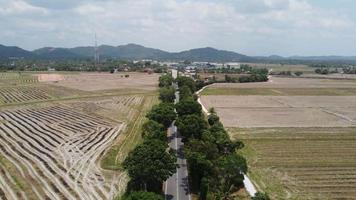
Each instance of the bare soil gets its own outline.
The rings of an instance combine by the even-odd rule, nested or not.
[[[50,77],[55,74],[50,74],[48,79],[55,79],[46,83],[62,86],[80,90],[89,91],[109,90],[120,89],[128,89],[153,90],[157,89],[157,83],[159,75],[155,74],[137,73],[118,73],[114,74],[106,73],[81,73],[77,74],[72,74],[62,75]],[[128,77],[124,76],[128,75]]]

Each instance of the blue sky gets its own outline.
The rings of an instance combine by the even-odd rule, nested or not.
[[[19,46],[30,50],[46,46],[62,47],[85,46],[94,44],[94,31],[98,36],[100,44],[118,45],[130,43],[135,43],[170,51],[179,51],[193,48],[210,46],[216,48],[230,50],[249,55],[272,55],[276,54],[285,56],[296,55],[356,55],[356,0],[350,0],[133,0],[18,0],[0,0],[0,44]]]

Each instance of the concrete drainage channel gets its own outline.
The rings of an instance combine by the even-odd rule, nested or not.
[[[244,176],[244,180],[243,182],[246,190],[251,197],[254,197],[257,192],[257,191],[254,185],[247,175],[245,173]],[[203,87],[203,88],[196,92],[196,93],[198,96],[198,100],[197,100],[198,102],[202,107],[203,112],[207,115],[210,115],[209,111],[208,111],[202,103],[200,99],[200,93],[206,88],[208,87],[206,86]]]

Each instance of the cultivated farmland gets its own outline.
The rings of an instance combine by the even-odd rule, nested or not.
[[[155,74],[131,73],[110,74],[108,73],[81,73],[79,74],[66,74],[55,76],[52,74],[47,77],[43,75],[39,75],[41,78],[42,82],[46,82],[50,83],[54,85],[68,87],[73,89],[77,89],[87,91],[111,90],[115,89],[146,90],[155,90],[159,75]]]
[[[356,165],[354,157],[356,153],[356,82],[350,80],[289,78],[273,78],[268,83],[230,84],[214,84],[203,91],[201,100],[206,108],[214,107],[226,127],[230,127],[229,131],[231,138],[242,140],[246,145],[242,153],[247,157],[250,170],[248,174],[259,190],[267,192],[274,199],[355,199],[356,183]]]
[[[31,77],[37,80],[38,74],[12,74],[2,73],[0,80],[5,84],[0,86],[0,199],[113,199],[124,191],[128,180],[125,172],[121,170],[120,164],[127,154],[140,140],[140,126],[144,122],[146,113],[157,101],[157,96],[155,88],[157,84],[156,75],[135,74],[142,78],[137,79],[123,78],[119,74],[112,75],[120,79],[121,84],[116,84],[117,80],[105,74],[95,74],[95,88],[86,88],[84,84],[70,88],[59,84],[57,78],[64,76],[74,76],[81,80],[93,73],[84,73],[84,78],[77,74],[53,74],[41,77],[41,81],[24,82],[22,76]],[[43,82],[46,77],[49,82]],[[142,82],[146,77],[146,83]],[[109,79],[111,84],[107,85]]]
[[[233,138],[243,140],[246,146],[243,150],[243,154],[248,158],[248,163],[250,167],[250,178],[253,179],[259,188],[267,192],[274,199],[355,199],[356,193],[356,128],[266,128],[238,129],[234,128],[229,130]]]
[[[3,183],[5,189],[4,193],[12,199],[16,199],[30,192],[39,199],[47,198],[52,199],[110,199],[115,191],[114,185],[105,181],[105,178],[96,164],[100,156],[110,145],[117,137],[123,125],[110,123],[99,118],[71,111],[70,109],[56,106],[36,109],[25,109],[0,112],[0,118],[3,122],[0,126],[0,144],[1,154],[15,166],[19,173],[18,179],[31,180],[31,184],[37,185],[38,187],[30,187],[28,192],[11,190],[16,186],[10,184],[15,181],[6,176],[3,178],[8,181]],[[6,169],[1,170],[7,175]]]

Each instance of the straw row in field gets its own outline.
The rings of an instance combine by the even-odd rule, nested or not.
[[[11,175],[3,169],[0,174],[0,197],[10,199],[23,199],[23,195],[35,195],[39,199],[112,199],[118,187],[115,182],[108,182],[97,165],[97,161],[116,138],[123,125],[116,126],[111,123],[98,118],[74,111],[64,107],[53,106],[44,108],[32,109],[22,109],[0,112],[0,153],[5,159],[13,164],[23,180],[29,181],[26,183],[31,185],[31,192],[15,191],[13,189],[16,184]]]
[[[9,84],[27,84],[36,83],[38,82],[38,78],[29,74],[13,73],[0,73],[0,83]]]
[[[9,103],[13,103],[26,102],[35,101],[46,100],[51,98],[50,96],[46,94],[46,92],[38,88],[30,87],[12,87],[10,88],[0,88],[0,103],[8,104]]]
[[[356,128],[267,128],[255,129],[241,129],[232,131],[233,137],[242,139],[246,145],[244,152],[249,159],[249,164],[251,167],[251,174],[254,179],[263,190],[267,190],[274,198],[285,198],[290,197],[308,199],[318,198],[319,199],[353,199],[356,195],[356,161],[354,158],[356,154]]]

